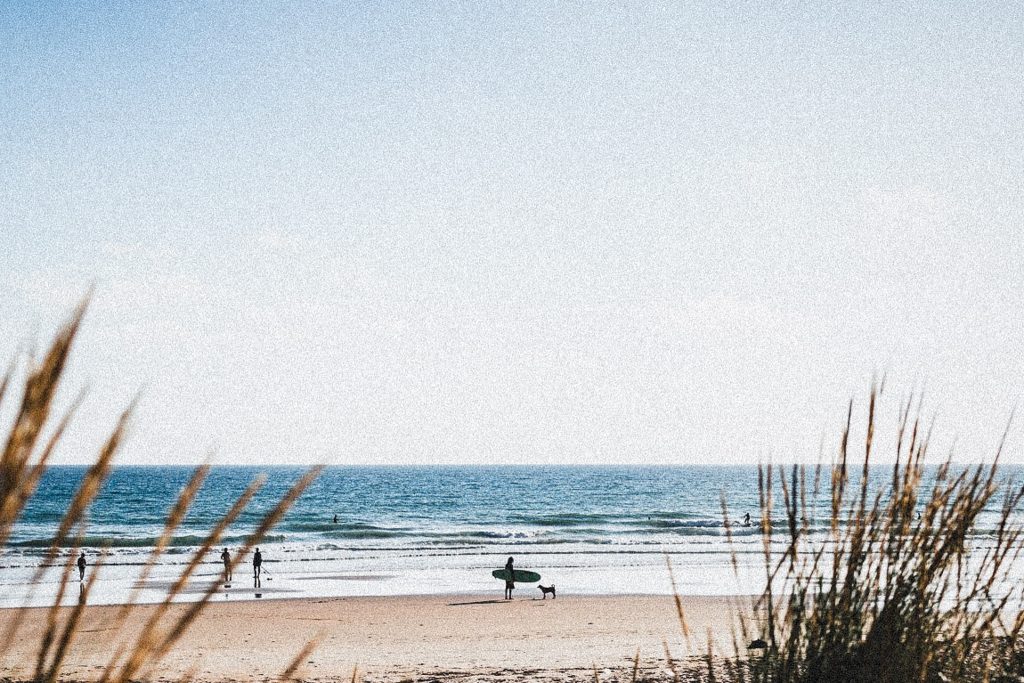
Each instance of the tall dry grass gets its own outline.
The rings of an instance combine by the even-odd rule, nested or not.
[[[921,420],[920,401],[907,400],[900,408],[892,466],[874,466],[879,390],[872,389],[868,403],[864,443],[856,450],[851,442],[852,402],[835,464],[830,468],[760,468],[759,483],[767,587],[756,605],[756,624],[743,624],[744,633],[763,638],[765,647],[728,660],[729,680],[756,683],[937,683],[945,681],[1023,681],[1020,652],[1024,621],[1019,558],[1024,530],[1018,516],[1024,488],[1001,479],[998,465],[1006,434],[991,464],[959,468],[947,460],[928,476],[924,464],[931,429]],[[816,500],[823,495],[829,511],[827,541],[813,540],[808,531],[815,520]],[[974,547],[982,512],[999,511],[983,547]],[[849,462],[860,460],[854,471]]]
[[[37,487],[51,457],[81,401],[80,396],[54,425],[53,407],[68,356],[86,310],[84,301],[60,330],[41,359],[30,359],[19,401],[0,458],[0,555],[14,526]],[[75,559],[86,529],[88,511],[110,473],[117,452],[124,439],[134,405],[123,411],[68,504],[67,509],[31,583],[36,586],[49,566],[65,551],[57,595],[46,611],[43,633],[34,649],[33,682],[50,683],[59,679],[66,663],[73,659],[76,639],[92,588],[102,573],[102,563],[95,565],[74,606],[62,607],[75,567]],[[165,597],[138,629],[126,629],[140,592],[136,588],[110,624],[110,658],[99,679],[104,683],[121,683],[153,676],[163,658],[197,618],[218,588],[219,578],[211,580],[199,598],[180,610],[171,610],[172,602],[182,593],[209,552],[214,548],[229,525],[240,515],[263,484],[262,478],[252,482],[205,538]],[[156,565],[207,476],[208,466],[198,467],[168,513],[163,532],[143,568],[137,586],[143,583]],[[233,561],[236,566],[264,537],[320,472],[319,466],[307,471],[268,514],[264,516]],[[23,607],[9,620],[0,636],[0,652],[5,652],[22,635],[26,613]],[[0,407],[4,406],[15,382],[13,363],[0,380]],[[316,643],[309,643],[281,675],[291,679]]]

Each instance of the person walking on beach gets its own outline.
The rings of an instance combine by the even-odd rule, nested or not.
[[[505,585],[505,599],[512,600],[512,592],[515,588],[514,581],[514,576],[513,557],[509,557],[505,567],[507,574]]]
[[[80,581],[84,581],[84,576],[87,563],[85,552],[81,550],[81,553],[77,561],[77,565],[79,570],[80,576]]]
[[[227,548],[225,546],[220,556],[224,566],[224,577],[225,583],[230,583],[231,579],[231,557]]]
[[[258,546],[255,550],[252,561],[253,565],[254,587],[260,587],[262,556]]]

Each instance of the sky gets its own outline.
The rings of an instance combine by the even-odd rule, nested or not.
[[[0,4],[0,361],[24,370],[30,350],[42,348],[91,286],[94,294],[60,394],[63,408],[84,388],[86,399],[55,461],[89,462],[125,405],[140,396],[121,462],[409,464],[813,462],[834,452],[849,399],[862,406],[874,377],[885,376],[884,415],[893,416],[906,396],[924,394],[924,415],[936,423],[935,449],[968,461],[990,458],[1024,387],[1024,9],[1017,3],[357,3],[6,3]],[[1024,462],[1019,428],[1011,431],[1007,459]],[[891,418],[881,453],[891,452]]]

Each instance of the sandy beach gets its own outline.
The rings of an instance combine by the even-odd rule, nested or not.
[[[707,651],[709,633],[719,651],[731,652],[736,612],[750,605],[751,597],[683,596],[682,602],[691,634],[689,645],[682,634],[672,596],[560,596],[555,600],[523,595],[508,603],[497,594],[460,595],[216,601],[209,606],[151,677],[155,680],[175,680],[193,671],[203,682],[275,678],[310,639],[322,640],[296,674],[304,680],[351,680],[354,669],[362,681],[456,681],[593,680],[595,666],[602,679],[633,670],[633,658],[639,650],[641,679],[672,679],[664,649],[667,642],[673,659],[690,662]],[[97,680],[117,643],[125,641],[155,607],[138,606],[119,634],[114,622],[115,606],[88,607],[63,678],[70,680]],[[45,609],[28,609],[13,650],[0,655],[0,677],[28,678],[33,652],[45,626]],[[0,609],[0,626],[5,626],[18,612]],[[174,612],[188,605],[175,605]]]

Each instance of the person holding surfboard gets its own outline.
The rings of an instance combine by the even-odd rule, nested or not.
[[[512,600],[512,592],[515,587],[514,580],[515,576],[513,564],[513,557],[510,556],[505,566],[505,571],[507,572],[505,584],[505,599]]]
[[[505,599],[512,600],[512,591],[515,587],[516,581],[523,583],[531,583],[541,581],[541,575],[535,572],[514,569],[513,562],[513,558],[509,557],[507,562],[503,569],[495,569],[490,574],[495,578],[505,581]]]

